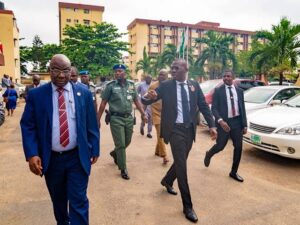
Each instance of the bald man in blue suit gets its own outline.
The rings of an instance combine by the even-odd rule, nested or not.
[[[51,82],[38,88],[29,91],[25,109],[21,121],[21,125],[24,153],[30,169],[33,173],[40,176],[45,175],[46,184],[50,194],[53,205],[54,213],[58,225],[85,225],[89,224],[88,215],[89,205],[87,195],[88,180],[92,164],[96,163],[99,156],[99,131],[95,111],[93,107],[91,107],[93,103],[92,96],[89,90],[78,85],[74,85],[69,81],[70,77],[71,65],[70,61],[65,55],[54,55],[50,63]]]

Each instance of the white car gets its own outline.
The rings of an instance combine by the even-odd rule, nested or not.
[[[275,81],[274,82],[270,82],[267,84],[271,86],[275,86],[279,85],[279,81]],[[285,86],[294,86],[294,84],[289,82],[282,82],[282,85]]]
[[[300,93],[300,87],[292,86],[262,86],[260,87],[254,87],[244,92],[244,98],[246,111],[247,115],[249,115],[259,109],[261,109],[280,104],[284,101],[287,100],[292,97],[299,93]]]
[[[22,84],[18,83],[15,83],[15,88],[19,97],[23,97],[25,92],[26,86]]]
[[[282,156],[291,158],[300,159],[300,94],[279,105],[269,108],[263,109],[253,113],[248,117],[248,132],[244,135],[243,140],[245,144],[252,146],[256,148]]]

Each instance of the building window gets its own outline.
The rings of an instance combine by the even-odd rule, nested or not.
[[[158,38],[158,35],[152,34],[151,33],[150,38]]]
[[[71,11],[72,9],[68,7],[67,9],[66,7],[66,11]]]
[[[74,23],[79,23],[79,20],[78,19],[74,19]]]
[[[165,37],[163,38],[170,40],[174,37],[165,35]]]
[[[90,12],[90,10],[88,9],[84,9],[84,13],[87,14],[91,13]]]
[[[172,30],[172,28],[167,26],[163,28],[165,29],[163,30]]]
[[[90,24],[90,20],[83,20],[83,21],[85,25],[89,25]]]
[[[71,21],[71,19],[66,19],[66,20],[69,24]]]
[[[17,43],[18,39],[14,38],[14,47],[18,46],[17,45]]]
[[[154,43],[150,43],[150,46],[153,47],[158,47],[158,44]]]
[[[150,28],[153,29],[158,29],[158,27],[154,25],[150,25]]]

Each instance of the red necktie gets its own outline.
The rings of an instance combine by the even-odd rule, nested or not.
[[[58,93],[58,100],[59,116],[60,134],[60,144],[64,147],[66,147],[69,143],[69,134],[68,123],[66,107],[64,95],[63,94],[64,90],[63,88],[59,88],[57,89]]]

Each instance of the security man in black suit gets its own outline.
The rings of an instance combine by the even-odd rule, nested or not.
[[[213,97],[212,107],[212,111],[216,121],[217,127],[218,136],[216,140],[216,144],[208,151],[207,150],[206,155],[204,161],[205,166],[208,167],[210,163],[212,156],[224,149],[228,141],[229,137],[231,138],[233,143],[234,149],[233,162],[231,171],[229,175],[232,178],[240,182],[243,182],[243,178],[237,174],[242,152],[242,140],[243,134],[246,134],[247,130],[247,123],[245,107],[244,100],[243,90],[233,85],[233,79],[234,77],[232,71],[225,71],[223,75],[223,80],[224,84],[217,88],[215,90]]]
[[[203,94],[198,83],[191,80],[187,80],[187,73],[188,71],[187,64],[183,59],[178,59],[173,62],[171,66],[171,72],[173,79],[161,83],[161,84],[156,90],[149,91],[142,99],[143,104],[148,105],[162,98],[161,129],[161,136],[164,140],[165,143],[170,143],[174,161],[171,167],[160,183],[167,188],[168,193],[176,195],[177,193],[172,186],[175,179],[177,178],[178,184],[180,191],[184,208],[183,211],[187,219],[193,222],[197,222],[198,219],[196,214],[193,209],[187,177],[187,159],[193,143],[195,139],[197,120],[197,112],[199,109],[204,116],[210,128],[210,133],[212,138],[215,139],[217,134],[212,114],[206,102]]]

